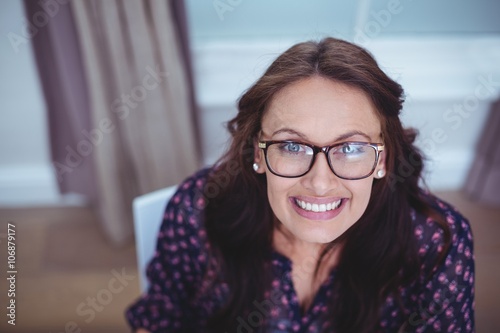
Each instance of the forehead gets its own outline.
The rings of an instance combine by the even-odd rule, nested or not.
[[[276,132],[284,133],[283,129],[288,129],[303,134],[304,138],[312,143],[321,144],[326,144],[330,143],[343,134],[351,132],[360,132],[365,133],[373,140],[378,141],[381,129],[380,123],[374,106],[369,97],[362,90],[332,80],[320,77],[312,77],[288,85],[275,95],[268,107],[262,121],[262,128],[265,135],[270,139],[285,139],[282,134],[277,134],[278,137],[273,137]]]

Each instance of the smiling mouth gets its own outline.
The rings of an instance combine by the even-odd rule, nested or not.
[[[295,204],[302,209],[306,211],[317,212],[325,212],[337,209],[342,203],[343,199],[341,199],[324,204],[311,203],[297,199],[295,199]]]

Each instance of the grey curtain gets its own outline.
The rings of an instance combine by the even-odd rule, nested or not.
[[[47,108],[52,161],[56,172],[60,191],[63,193],[76,192],[87,196],[91,202],[96,202],[96,188],[92,181],[95,177],[93,167],[93,155],[83,156],[78,153],[77,146],[82,137],[82,132],[91,128],[91,115],[89,111],[88,93],[82,65],[81,53],[74,24],[71,10],[69,5],[60,5],[56,2],[51,12],[53,15],[45,26],[39,28],[31,40],[37,65],[42,88]],[[24,4],[27,17],[32,17],[37,13],[41,12],[40,4],[36,1],[25,0]]]
[[[475,159],[469,173],[465,187],[466,193],[474,200],[490,205],[500,207],[500,114],[500,99],[492,104],[486,124],[477,146]]]
[[[102,222],[103,230],[113,243],[122,244],[131,238],[133,231],[131,204],[134,197],[157,189],[176,184],[199,167],[198,135],[187,39],[187,25],[182,1],[148,0],[143,1],[127,0],[73,0],[66,4],[59,5],[58,11],[33,39],[34,50],[47,103],[54,167],[59,178],[61,191],[83,193],[90,198]],[[39,3],[26,0],[25,5],[28,15],[40,10]]]

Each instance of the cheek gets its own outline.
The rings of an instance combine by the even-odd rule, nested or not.
[[[352,196],[351,201],[352,199],[352,209],[358,213],[359,217],[363,214],[367,207],[371,197],[371,193],[373,181],[372,177],[362,180],[352,181],[345,186],[350,190]]]
[[[272,208],[274,210],[278,209],[287,203],[289,190],[295,185],[297,181],[293,179],[288,179],[267,174],[267,189],[269,201]]]

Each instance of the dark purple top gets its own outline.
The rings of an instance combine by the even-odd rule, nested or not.
[[[214,184],[206,184],[207,170],[202,170],[181,184],[166,209],[158,238],[156,252],[147,269],[147,274],[150,284],[148,292],[140,297],[125,313],[132,329],[144,328],[152,332],[206,332],[204,325],[208,317],[223,304],[229,292],[227,284],[221,283],[207,287],[217,274],[208,255],[210,249],[203,221],[203,210],[207,202],[205,195]],[[397,332],[405,322],[405,328],[400,332],[474,332],[474,261],[472,237],[469,222],[449,204],[435,198],[435,208],[441,211],[450,227],[452,242],[443,265],[437,268],[430,280],[426,280],[426,275],[431,268],[437,255],[442,249],[442,231],[432,219],[412,213],[412,220],[422,262],[422,277],[410,287],[399,290],[405,305],[404,312],[392,297],[388,297],[383,308],[379,332]],[[326,310],[326,300],[332,296],[332,288],[335,283],[335,268],[322,285],[306,313],[301,312],[291,277],[292,264],[288,258],[275,251],[272,262],[274,278],[271,289],[263,299],[254,301],[255,309],[246,316],[238,317],[238,332],[319,332],[331,323],[325,323],[322,315]]]

